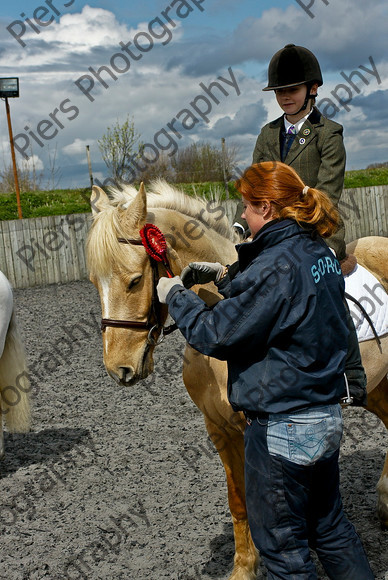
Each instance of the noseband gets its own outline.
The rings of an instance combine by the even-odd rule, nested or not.
[[[152,273],[152,295],[151,306],[146,321],[133,321],[102,318],[101,323],[101,329],[103,333],[107,327],[124,328],[128,329],[133,328],[148,330],[147,343],[153,346],[162,342],[164,336],[174,331],[177,327],[174,323],[168,327],[164,328],[161,319],[161,311],[156,288],[159,280],[158,267],[158,262],[149,255],[149,257]],[[143,245],[142,238],[136,239],[117,238],[119,243],[134,245]],[[161,337],[157,340],[152,335],[161,328]]]

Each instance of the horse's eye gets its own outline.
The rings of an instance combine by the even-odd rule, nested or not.
[[[128,285],[128,290],[132,289],[133,287],[139,283],[142,277],[143,276],[139,275],[132,279]]]

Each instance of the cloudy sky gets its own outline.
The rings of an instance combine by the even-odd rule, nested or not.
[[[312,50],[320,61],[324,79],[317,101],[323,113],[344,125],[348,169],[364,168],[371,163],[388,161],[386,129],[388,122],[388,36],[386,32],[388,9],[386,0],[376,0],[365,7],[365,0],[276,0],[271,3],[259,0],[52,0],[14,0],[0,5],[0,78],[20,77],[20,97],[9,100],[18,161],[26,161],[45,176],[42,185],[50,179],[50,159],[56,155],[55,168],[61,176],[60,187],[83,187],[89,184],[86,149],[89,144],[94,176],[103,181],[108,175],[96,144],[110,125],[132,117],[151,158],[162,150],[169,152],[198,140],[220,145],[221,137],[239,149],[239,166],[244,167],[250,163],[255,140],[263,124],[279,116],[280,112],[272,92],[263,92],[268,62],[274,53],[288,43],[300,44]],[[1,167],[10,162],[9,143],[4,105],[0,119]]]

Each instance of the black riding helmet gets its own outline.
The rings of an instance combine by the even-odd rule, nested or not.
[[[268,86],[263,89],[263,91],[276,90],[306,84],[307,88],[305,101],[299,112],[306,109],[309,99],[318,96],[310,94],[311,88],[316,82],[320,87],[323,83],[320,66],[314,54],[306,48],[292,44],[288,44],[274,55],[271,60],[268,69]]]
[[[274,55],[271,60],[268,69],[268,86],[262,90],[267,91],[296,86],[304,84],[310,85],[317,83],[319,87],[323,84],[322,75],[319,63],[314,54],[306,48],[292,44],[288,44]]]

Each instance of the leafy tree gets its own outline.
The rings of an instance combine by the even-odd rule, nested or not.
[[[111,175],[115,182],[125,181],[128,177],[130,182],[132,177],[130,170],[131,165],[131,161],[138,158],[141,152],[143,144],[140,140],[141,135],[135,129],[133,118],[131,120],[128,115],[124,123],[120,124],[118,120],[112,127],[108,127],[106,132],[98,142],[98,145],[103,159],[111,173]]]

